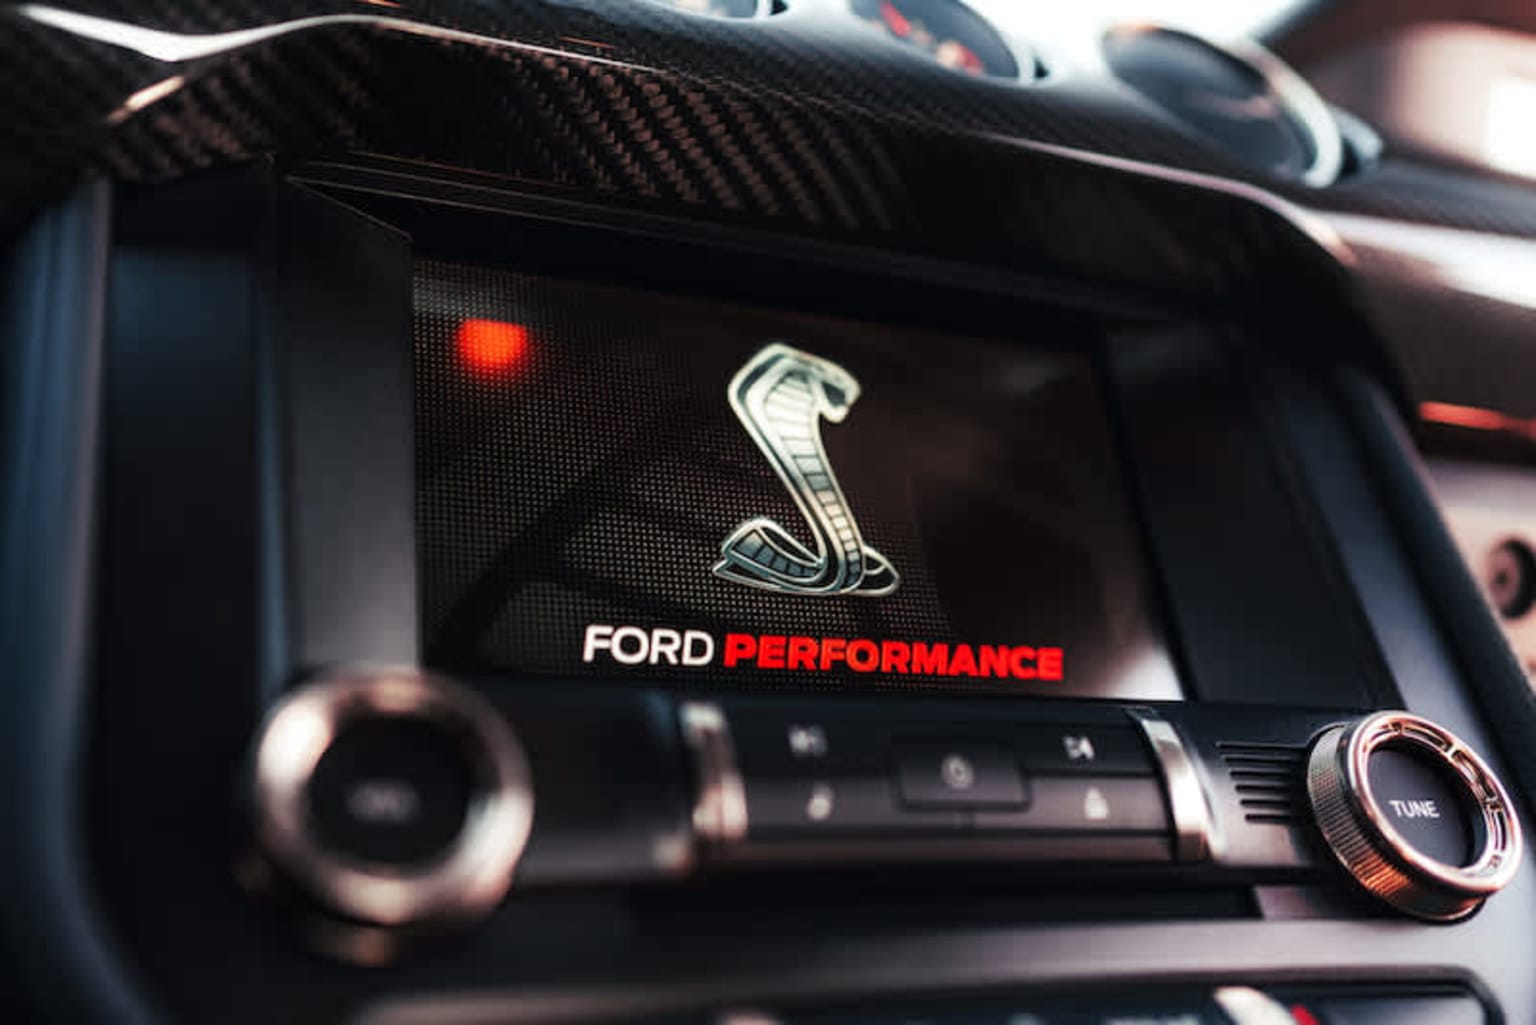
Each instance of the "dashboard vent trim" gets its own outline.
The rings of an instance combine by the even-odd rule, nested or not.
[[[1306,822],[1305,768],[1306,750],[1303,746],[1223,741],[1217,746],[1247,822],[1286,825],[1300,825]]]

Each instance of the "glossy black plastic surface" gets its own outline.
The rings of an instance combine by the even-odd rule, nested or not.
[[[775,16],[754,20],[708,19],[637,0],[438,0],[401,7],[338,0],[139,4],[118,0],[69,4],[72,10],[118,23],[194,37],[194,44],[120,45],[109,30],[14,13],[0,42],[0,84],[16,101],[0,119],[3,214],[12,220],[83,170],[99,169],[132,181],[158,181],[275,153],[334,154],[365,152],[447,164],[650,209],[671,209],[732,223],[774,223],[814,234],[900,240],[943,235],[945,222],[960,222],[970,235],[1007,219],[967,216],[979,200],[995,210],[1013,195],[1056,206],[1065,198],[1007,155],[1020,143],[1049,144],[1269,186],[1306,204],[1524,234],[1536,232],[1529,204],[1507,190],[1477,190],[1408,165],[1390,163],[1322,192],[1267,179],[1194,138],[1117,82],[1064,66],[1037,83],[967,77],[864,25],[838,0],[801,0]],[[195,37],[276,26],[272,36],[224,41]]]

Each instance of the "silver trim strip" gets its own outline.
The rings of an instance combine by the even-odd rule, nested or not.
[[[714,703],[686,702],[679,707],[679,718],[683,740],[691,755],[696,779],[697,793],[692,817],[695,833],[699,840],[712,844],[726,844],[742,841],[748,832],[748,813],[744,786],[737,764],[728,722],[722,709]]]
[[[1215,990],[1212,995],[1216,1004],[1237,1025],[1295,1025],[1295,1019],[1282,1004],[1259,990],[1243,986],[1227,986]]]
[[[533,799],[529,767],[521,745],[500,712],[478,694],[458,685],[408,668],[357,668],[341,671],[292,691],[271,712],[259,733],[252,757],[254,839],[269,859],[314,898],[336,912],[380,926],[405,926],[433,920],[453,921],[488,913],[506,894],[532,829]],[[482,781],[457,841],[438,857],[418,866],[377,865],[357,861],[321,847],[309,829],[309,786],[318,763],[347,723],[380,718],[417,719],[437,723],[465,742],[465,751]]]
[[[207,34],[186,34],[146,28],[138,25],[37,4],[26,4],[16,8],[17,15],[77,36],[116,46],[164,63],[179,63],[217,56],[311,29],[344,26],[359,26],[447,41],[579,60],[594,64],[663,73],[659,69],[578,52],[536,45],[384,15],[356,14],[331,14],[301,18],[235,31]]]
[[[1126,710],[1140,728],[1152,748],[1164,781],[1175,832],[1175,860],[1183,862],[1211,860],[1218,854],[1221,846],[1207,799],[1199,776],[1179,734],[1171,724],[1151,708],[1131,708]]]

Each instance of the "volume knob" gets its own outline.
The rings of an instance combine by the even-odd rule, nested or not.
[[[339,672],[295,689],[273,709],[256,740],[251,765],[253,838],[268,864],[322,909],[348,920],[381,927],[431,927],[488,913],[505,895],[531,830],[532,800],[527,759],[511,727],[496,708],[468,687],[411,670],[371,668]]]
[[[1308,760],[1307,789],[1317,823],[1334,856],[1364,889],[1403,912],[1428,920],[1451,921],[1467,916],[1515,876],[1522,853],[1522,835],[1511,799],[1488,765],[1454,734],[1427,719],[1404,712],[1379,712],[1352,724],[1334,726],[1317,738]]]

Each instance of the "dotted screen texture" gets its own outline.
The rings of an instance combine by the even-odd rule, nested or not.
[[[541,278],[496,268],[422,261],[416,279],[418,529],[424,650],[436,667],[550,678],[601,676],[699,685],[989,688],[1041,694],[1148,699],[1179,697],[1178,684],[1150,610],[1141,556],[1131,527],[1096,376],[1087,357],[1015,341],[976,339]],[[792,595],[758,590],[713,574],[722,541],[744,520],[768,516],[809,546],[812,530],[728,403],[726,386],[746,361],[775,340],[835,362],[856,378],[862,391],[842,423],[819,422],[825,449],[866,544],[882,553],[902,577],[897,591],[885,597]],[[1062,682],[889,677],[837,667],[824,673],[722,667],[719,643],[727,632],[1064,648],[1067,674]],[[582,662],[584,630],[589,623],[704,630],[718,641],[714,664],[705,667],[621,666],[604,657]],[[466,320],[515,325],[490,352],[468,352]]]

